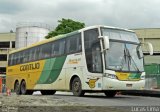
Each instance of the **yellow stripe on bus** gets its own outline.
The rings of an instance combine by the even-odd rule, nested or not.
[[[14,88],[14,84],[17,79],[18,79],[19,83],[24,79],[26,81],[27,85],[27,89],[33,89],[39,79],[45,64],[45,60],[41,60],[39,61],[28,63],[22,64],[14,66],[11,66],[7,68],[7,80],[6,80],[8,85],[7,86],[7,87],[10,86],[9,88],[15,89]]]

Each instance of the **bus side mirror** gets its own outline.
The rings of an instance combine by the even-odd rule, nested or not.
[[[147,50],[148,48],[149,55],[153,55],[153,47],[151,43],[147,42],[145,43],[140,43],[143,44],[146,46],[147,44]]]
[[[153,47],[151,43],[147,43],[148,45],[150,55],[153,55]]]
[[[137,50],[137,54],[140,60],[141,59],[144,57],[143,54],[141,46],[141,44],[139,44],[136,49]]]
[[[102,50],[108,50],[109,48],[109,37],[107,36],[99,36],[100,40],[101,38],[103,43],[103,47],[104,49]]]

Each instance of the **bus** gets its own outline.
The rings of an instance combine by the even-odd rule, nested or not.
[[[15,91],[17,95],[31,95],[35,91],[41,91],[41,95],[53,95],[57,91],[72,91],[73,95],[78,96],[83,96],[87,92],[102,92],[108,97],[114,97],[117,91],[128,90],[140,90],[144,89],[145,83],[145,76],[143,58],[143,54],[141,46],[142,45],[139,41],[135,33],[132,31],[125,29],[100,25],[83,28],[74,32],[62,35],[57,36],[37,43],[28,47],[22,48],[9,53],[9,57],[7,71],[6,82],[7,88]],[[148,52],[153,55],[153,50],[152,46],[149,42],[147,45],[149,49]]]

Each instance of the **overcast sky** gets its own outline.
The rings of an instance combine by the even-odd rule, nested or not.
[[[17,23],[22,22],[40,22],[48,24],[52,27],[56,27],[58,23],[56,21],[62,18],[69,18],[78,21],[85,22],[86,26],[95,25],[101,24],[111,26],[116,26],[126,28],[155,28],[159,27],[160,29],[160,0],[0,0],[0,32],[9,32],[12,28],[15,32],[16,25]]]

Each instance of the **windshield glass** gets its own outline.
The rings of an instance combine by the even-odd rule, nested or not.
[[[108,39],[119,40],[128,41],[132,42],[139,43],[139,41],[135,33],[133,32],[125,31],[121,30],[113,29],[102,28],[102,32],[103,36],[107,36],[110,38]]]
[[[109,69],[111,69],[119,71],[127,71],[140,72],[144,71],[143,62],[143,58],[139,59],[141,58],[138,57],[137,50],[139,44],[139,40],[138,42],[136,35],[134,36],[132,35],[134,35],[131,31],[131,37],[129,37],[129,34],[130,32],[121,31],[117,30],[110,32],[109,32],[108,28],[106,32],[106,30],[101,30],[104,31],[103,34],[104,36],[108,36],[110,40],[110,42],[109,46],[110,46],[109,50],[105,51],[106,68]],[[132,39],[135,38],[137,39]],[[122,33],[124,34],[121,34]],[[126,34],[128,35],[125,35]],[[132,40],[134,41],[131,41]]]
[[[136,49],[138,45],[126,43],[114,42],[110,42],[110,49],[107,51],[105,51],[106,57],[106,65],[107,65],[106,67],[110,69],[118,70],[123,71],[144,71],[143,66],[143,59],[139,59],[139,57],[138,57]]]

